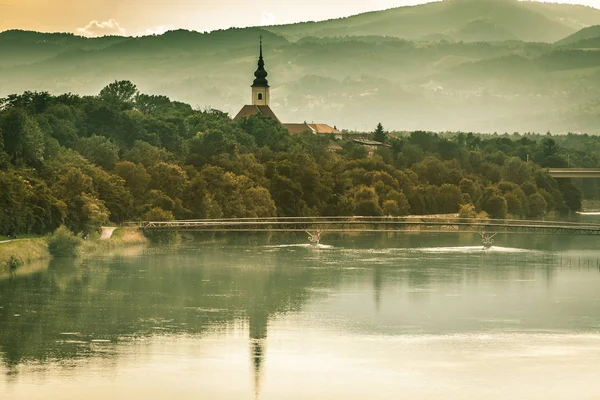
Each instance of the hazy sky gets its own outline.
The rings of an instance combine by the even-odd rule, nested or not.
[[[427,2],[426,0],[231,0],[0,0],[0,31],[11,29],[25,29],[30,30],[72,32],[94,36],[105,33],[137,35],[147,33],[161,33],[169,29],[182,28],[194,30],[205,31],[234,26],[248,26],[286,23],[309,20],[320,20],[351,15],[362,12]],[[600,8],[600,0],[562,0],[557,2],[583,4]]]

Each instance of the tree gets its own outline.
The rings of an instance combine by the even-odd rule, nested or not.
[[[513,192],[505,194],[504,196],[507,206],[507,212],[515,216],[519,216],[519,217],[524,215],[523,208],[520,198]]]
[[[174,155],[162,148],[154,146],[147,142],[139,140],[136,140],[132,148],[125,155],[125,159],[134,163],[143,165],[147,169],[155,165],[160,162],[169,162],[175,159]]]
[[[529,217],[535,218],[539,218],[544,216],[548,205],[544,197],[539,193],[534,193],[529,196]]]
[[[110,174],[102,170],[97,169],[93,175],[93,182],[99,197],[104,203],[110,214],[112,222],[121,223],[130,219],[134,216],[134,199],[131,192],[125,187],[126,181],[119,176]]]
[[[301,186],[290,179],[284,176],[277,174],[275,174],[271,180],[271,186],[270,190],[272,198],[275,200],[279,216],[301,216],[302,214],[303,202],[298,200],[302,198],[303,194]]]
[[[261,115],[253,115],[243,122],[242,125],[243,129],[254,138],[258,146],[265,146],[273,150],[284,150],[287,146],[290,136],[287,130],[278,122],[268,117]]]
[[[355,205],[355,214],[361,216],[383,216],[384,214],[383,210],[379,205],[379,199],[377,194],[374,188],[365,186],[361,186],[353,190],[354,195]]]
[[[378,123],[378,124],[375,131],[373,136],[373,140],[378,142],[385,143],[387,139],[387,133],[385,132],[381,123]]]
[[[396,201],[392,200],[385,200],[383,204],[383,211],[385,215],[390,216],[397,216],[401,215],[401,211]]]
[[[424,159],[423,161],[413,165],[412,170],[418,175],[421,182],[439,186],[447,182],[447,177],[448,173],[446,168],[442,161],[435,157],[431,156]]]
[[[272,217],[276,216],[276,206],[268,190],[262,187],[253,187],[244,191],[243,195],[243,199],[246,210],[246,214],[245,217],[257,218],[258,217]]]
[[[409,215],[410,211],[410,205],[406,195],[402,192],[398,192],[392,189],[386,196],[386,200],[392,200],[396,203],[397,209],[397,213],[392,215],[398,216]],[[384,210],[385,212],[385,207]]]
[[[439,212],[447,214],[450,213],[458,213],[462,199],[462,195],[460,190],[457,186],[449,184],[443,184],[440,188],[437,194],[436,203],[437,203]]]
[[[76,146],[77,151],[87,159],[105,169],[112,169],[114,165],[118,160],[119,147],[107,138],[102,136],[92,135],[91,137],[79,139],[79,140]]]
[[[143,165],[134,163],[129,161],[124,161],[115,164],[115,168],[114,172],[119,176],[125,180],[125,184],[136,198],[140,198],[144,195],[151,180],[151,176]]]
[[[95,196],[82,193],[79,198],[80,206],[79,215],[80,213],[80,223],[79,227],[84,234],[88,234],[98,230],[102,225],[107,223],[109,218],[110,213],[103,202]]]
[[[559,184],[562,195],[567,206],[569,210],[575,212],[580,210],[582,205],[582,197],[581,193],[573,184],[570,180],[563,179]]]
[[[507,209],[507,203],[504,197],[497,195],[492,195],[487,201],[483,209],[490,215],[490,217],[498,219],[502,219],[506,217]]]
[[[528,164],[516,157],[512,157],[507,159],[504,165],[503,171],[503,175],[506,180],[513,182],[519,185],[526,181],[532,180],[533,178],[532,170]]]
[[[23,162],[29,165],[35,165],[43,160],[45,149],[45,140],[44,135],[36,121],[20,109],[11,109],[0,118],[0,129],[3,134],[4,149],[11,158],[14,163],[18,163]]]
[[[164,210],[158,207],[155,207],[150,210],[144,215],[144,219],[147,221],[171,221],[175,219],[175,218],[172,212]]]
[[[137,86],[131,82],[126,80],[121,81],[116,81],[108,85],[101,90],[99,97],[112,106],[119,108],[126,108],[131,106],[138,92]]]
[[[414,164],[419,162],[423,160],[424,154],[422,149],[416,146],[409,143],[405,143],[396,158],[396,165],[399,167],[404,167],[409,168]]]
[[[542,150],[545,158],[547,158],[558,155],[560,150],[560,146],[551,138],[546,138],[542,140]]]
[[[162,191],[173,199],[181,198],[184,192],[189,184],[189,180],[186,172],[179,165],[162,162],[160,162],[150,169],[151,181],[151,187]]]
[[[526,195],[530,196],[533,194],[538,192],[538,189],[535,183],[531,181],[527,181],[522,183],[520,187]]]
[[[477,213],[473,204],[464,204],[460,207],[459,212],[459,218],[473,218],[477,217]]]
[[[461,193],[468,194],[471,201],[474,205],[478,204],[481,198],[482,194],[482,190],[480,185],[476,184],[470,179],[465,178],[460,181],[459,186]]]
[[[88,216],[87,213],[94,211],[92,204],[97,200],[92,178],[86,174],[79,168],[72,166],[67,166],[61,173],[60,177],[52,187],[55,196],[66,205],[65,214],[65,224],[72,232],[81,232],[86,229]],[[85,196],[90,200],[90,205],[87,210],[84,210],[86,201]]]

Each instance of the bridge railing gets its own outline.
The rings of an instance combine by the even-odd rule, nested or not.
[[[510,225],[516,224],[521,225],[527,224],[529,225],[552,224],[579,226],[600,226],[600,224],[595,224],[565,221],[545,220],[494,219],[486,218],[464,218],[440,216],[404,216],[400,217],[386,216],[333,216],[329,217],[262,217],[205,219],[192,219],[168,221],[143,221],[125,222],[122,226],[127,226],[142,227],[151,222],[156,222],[167,223],[171,222],[192,223],[237,223],[272,222],[280,222],[285,223],[289,222],[298,223],[316,223],[326,221],[342,221],[374,223],[415,222],[441,222],[458,223],[462,222],[466,223],[481,222]]]
[[[330,231],[466,231],[474,232],[486,231],[495,231],[541,233],[575,233],[600,234],[600,224],[554,221],[499,219],[477,219],[446,217],[379,217],[356,216],[352,217],[278,217],[256,218],[237,218],[190,220],[162,221],[141,221],[129,223],[126,226],[134,226],[149,230],[201,230],[262,231],[266,230],[277,231],[298,231],[316,229],[322,229]]]

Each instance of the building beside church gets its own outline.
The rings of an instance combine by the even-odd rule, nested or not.
[[[260,50],[258,62],[258,68],[254,74],[255,78],[251,86],[252,98],[251,104],[242,106],[242,108],[233,119],[235,121],[240,121],[253,115],[263,115],[273,119],[278,122],[292,134],[298,134],[306,132],[316,134],[327,134],[342,135],[337,129],[326,124],[318,123],[282,123],[277,117],[270,107],[270,88],[267,78],[268,74],[264,67],[264,62],[262,44],[262,37],[260,40]]]

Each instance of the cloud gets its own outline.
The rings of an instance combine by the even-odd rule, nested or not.
[[[270,25],[274,25],[276,19],[273,13],[265,12],[262,14],[260,26],[261,25],[262,26]]]
[[[117,21],[113,19],[109,19],[111,20],[100,22],[94,20],[88,23],[85,27],[77,29],[78,33],[90,37],[97,37],[111,35],[116,35],[123,36],[127,35],[127,31],[121,27]]]

